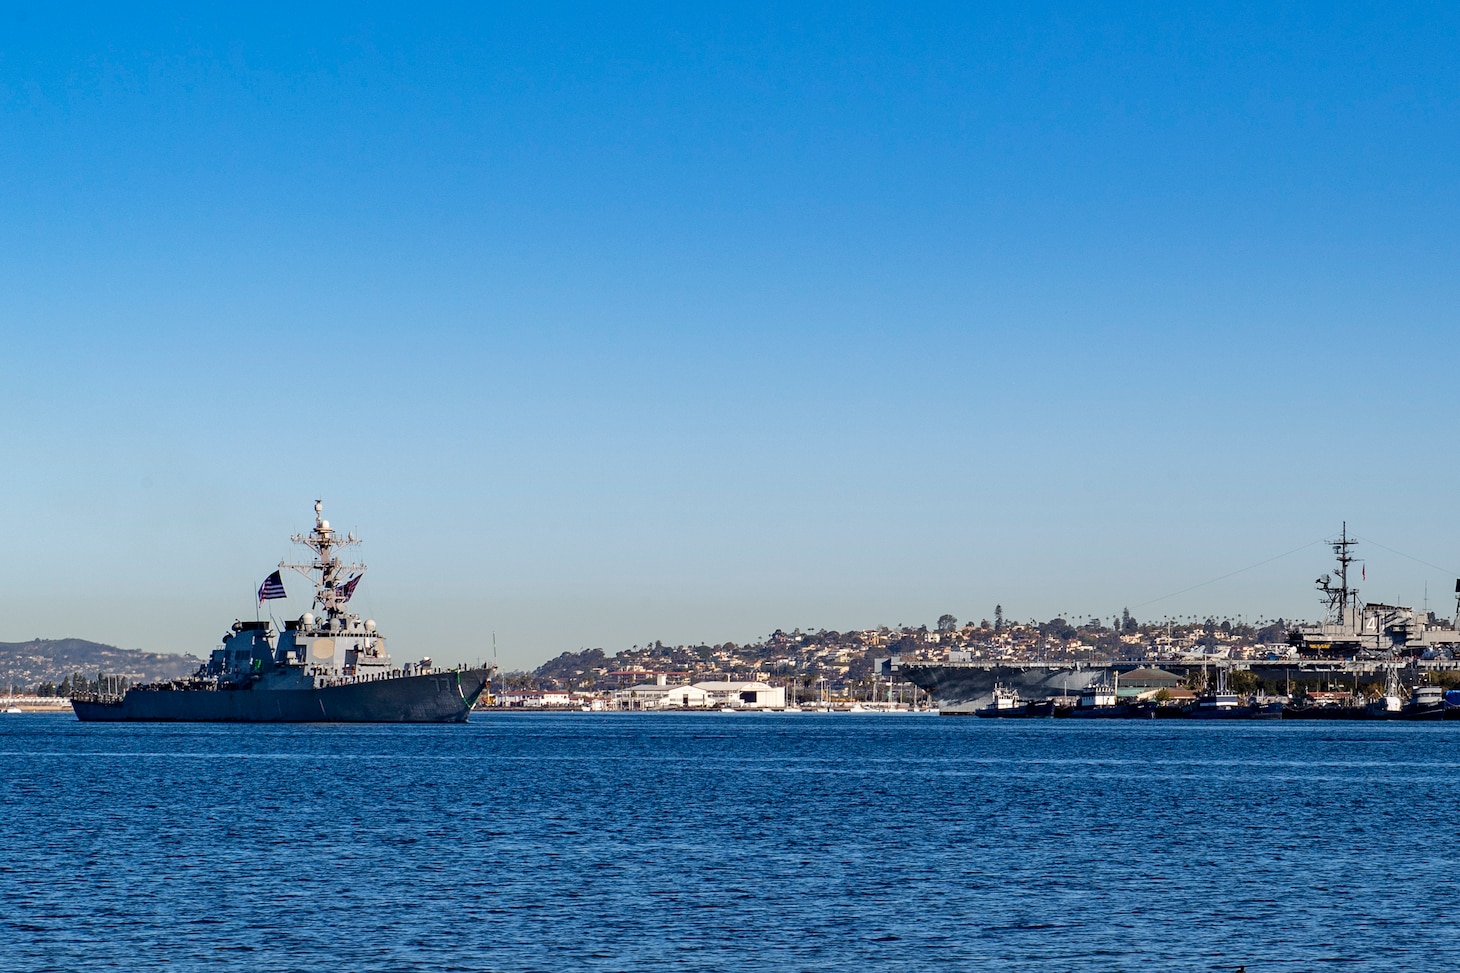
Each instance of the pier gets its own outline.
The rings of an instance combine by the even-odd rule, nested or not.
[[[1332,673],[1355,675],[1410,671],[1423,672],[1460,671],[1460,659],[1385,658],[1381,659],[1330,659],[1307,657],[1280,659],[1237,659],[1217,658],[1205,660],[1185,658],[1161,658],[1090,660],[1000,660],[996,659],[950,662],[910,663],[897,667],[906,674],[915,669],[933,669],[998,672],[1015,671],[1130,671],[1143,668],[1158,667],[1166,670],[1188,672],[1195,670],[1253,671],[1267,678],[1269,673],[1287,671],[1309,675]]]

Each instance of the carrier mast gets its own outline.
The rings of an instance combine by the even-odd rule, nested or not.
[[[1326,574],[1316,580],[1316,587],[1321,592],[1336,624],[1343,626],[1350,614],[1350,608],[1356,611],[1358,606],[1357,591],[1349,587],[1348,580],[1349,566],[1358,561],[1350,552],[1357,542],[1347,536],[1346,524],[1344,520],[1340,538],[1330,543],[1338,564],[1338,586],[1333,585],[1333,576]]]

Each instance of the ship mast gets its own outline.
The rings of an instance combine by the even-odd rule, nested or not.
[[[1357,540],[1347,537],[1346,522],[1344,520],[1340,538],[1330,543],[1338,564],[1338,586],[1333,585],[1333,576],[1326,574],[1317,579],[1316,584],[1333,616],[1335,624],[1343,626],[1350,614],[1350,605],[1356,612],[1357,606],[1357,591],[1348,586],[1348,574],[1350,566],[1358,561],[1350,552]]]
[[[280,563],[280,567],[292,569],[309,578],[315,586],[314,606],[325,611],[325,622],[347,615],[345,606],[353,592],[353,585],[368,570],[363,563],[342,563],[335,552],[343,548],[359,544],[360,540],[351,533],[342,538],[337,536],[322,515],[322,499],[315,502],[316,524],[309,534],[293,534],[290,540],[314,550],[317,558],[310,564]]]

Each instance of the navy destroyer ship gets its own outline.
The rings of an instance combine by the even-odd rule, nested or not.
[[[316,501],[314,530],[291,539],[313,551],[314,559],[304,564],[281,563],[278,568],[296,570],[314,583],[313,609],[276,631],[271,621],[236,621],[207,661],[192,678],[132,686],[120,694],[96,694],[73,697],[73,709],[81,721],[338,722],[408,723],[465,722],[473,705],[489,684],[490,670],[483,668],[436,669],[429,658],[395,667],[373,619],[361,620],[347,605],[366,569],[364,563],[343,564],[337,552],[360,542],[352,533],[340,538],[322,515],[322,501]],[[284,595],[277,570],[260,589],[260,601]]]

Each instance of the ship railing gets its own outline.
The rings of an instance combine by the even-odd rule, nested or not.
[[[112,692],[80,692],[72,694],[71,699],[86,703],[108,704],[120,702],[125,694]]]
[[[72,698],[95,703],[111,703],[120,701],[134,684],[135,676],[108,674],[98,671],[96,681],[82,691],[72,693]]]

